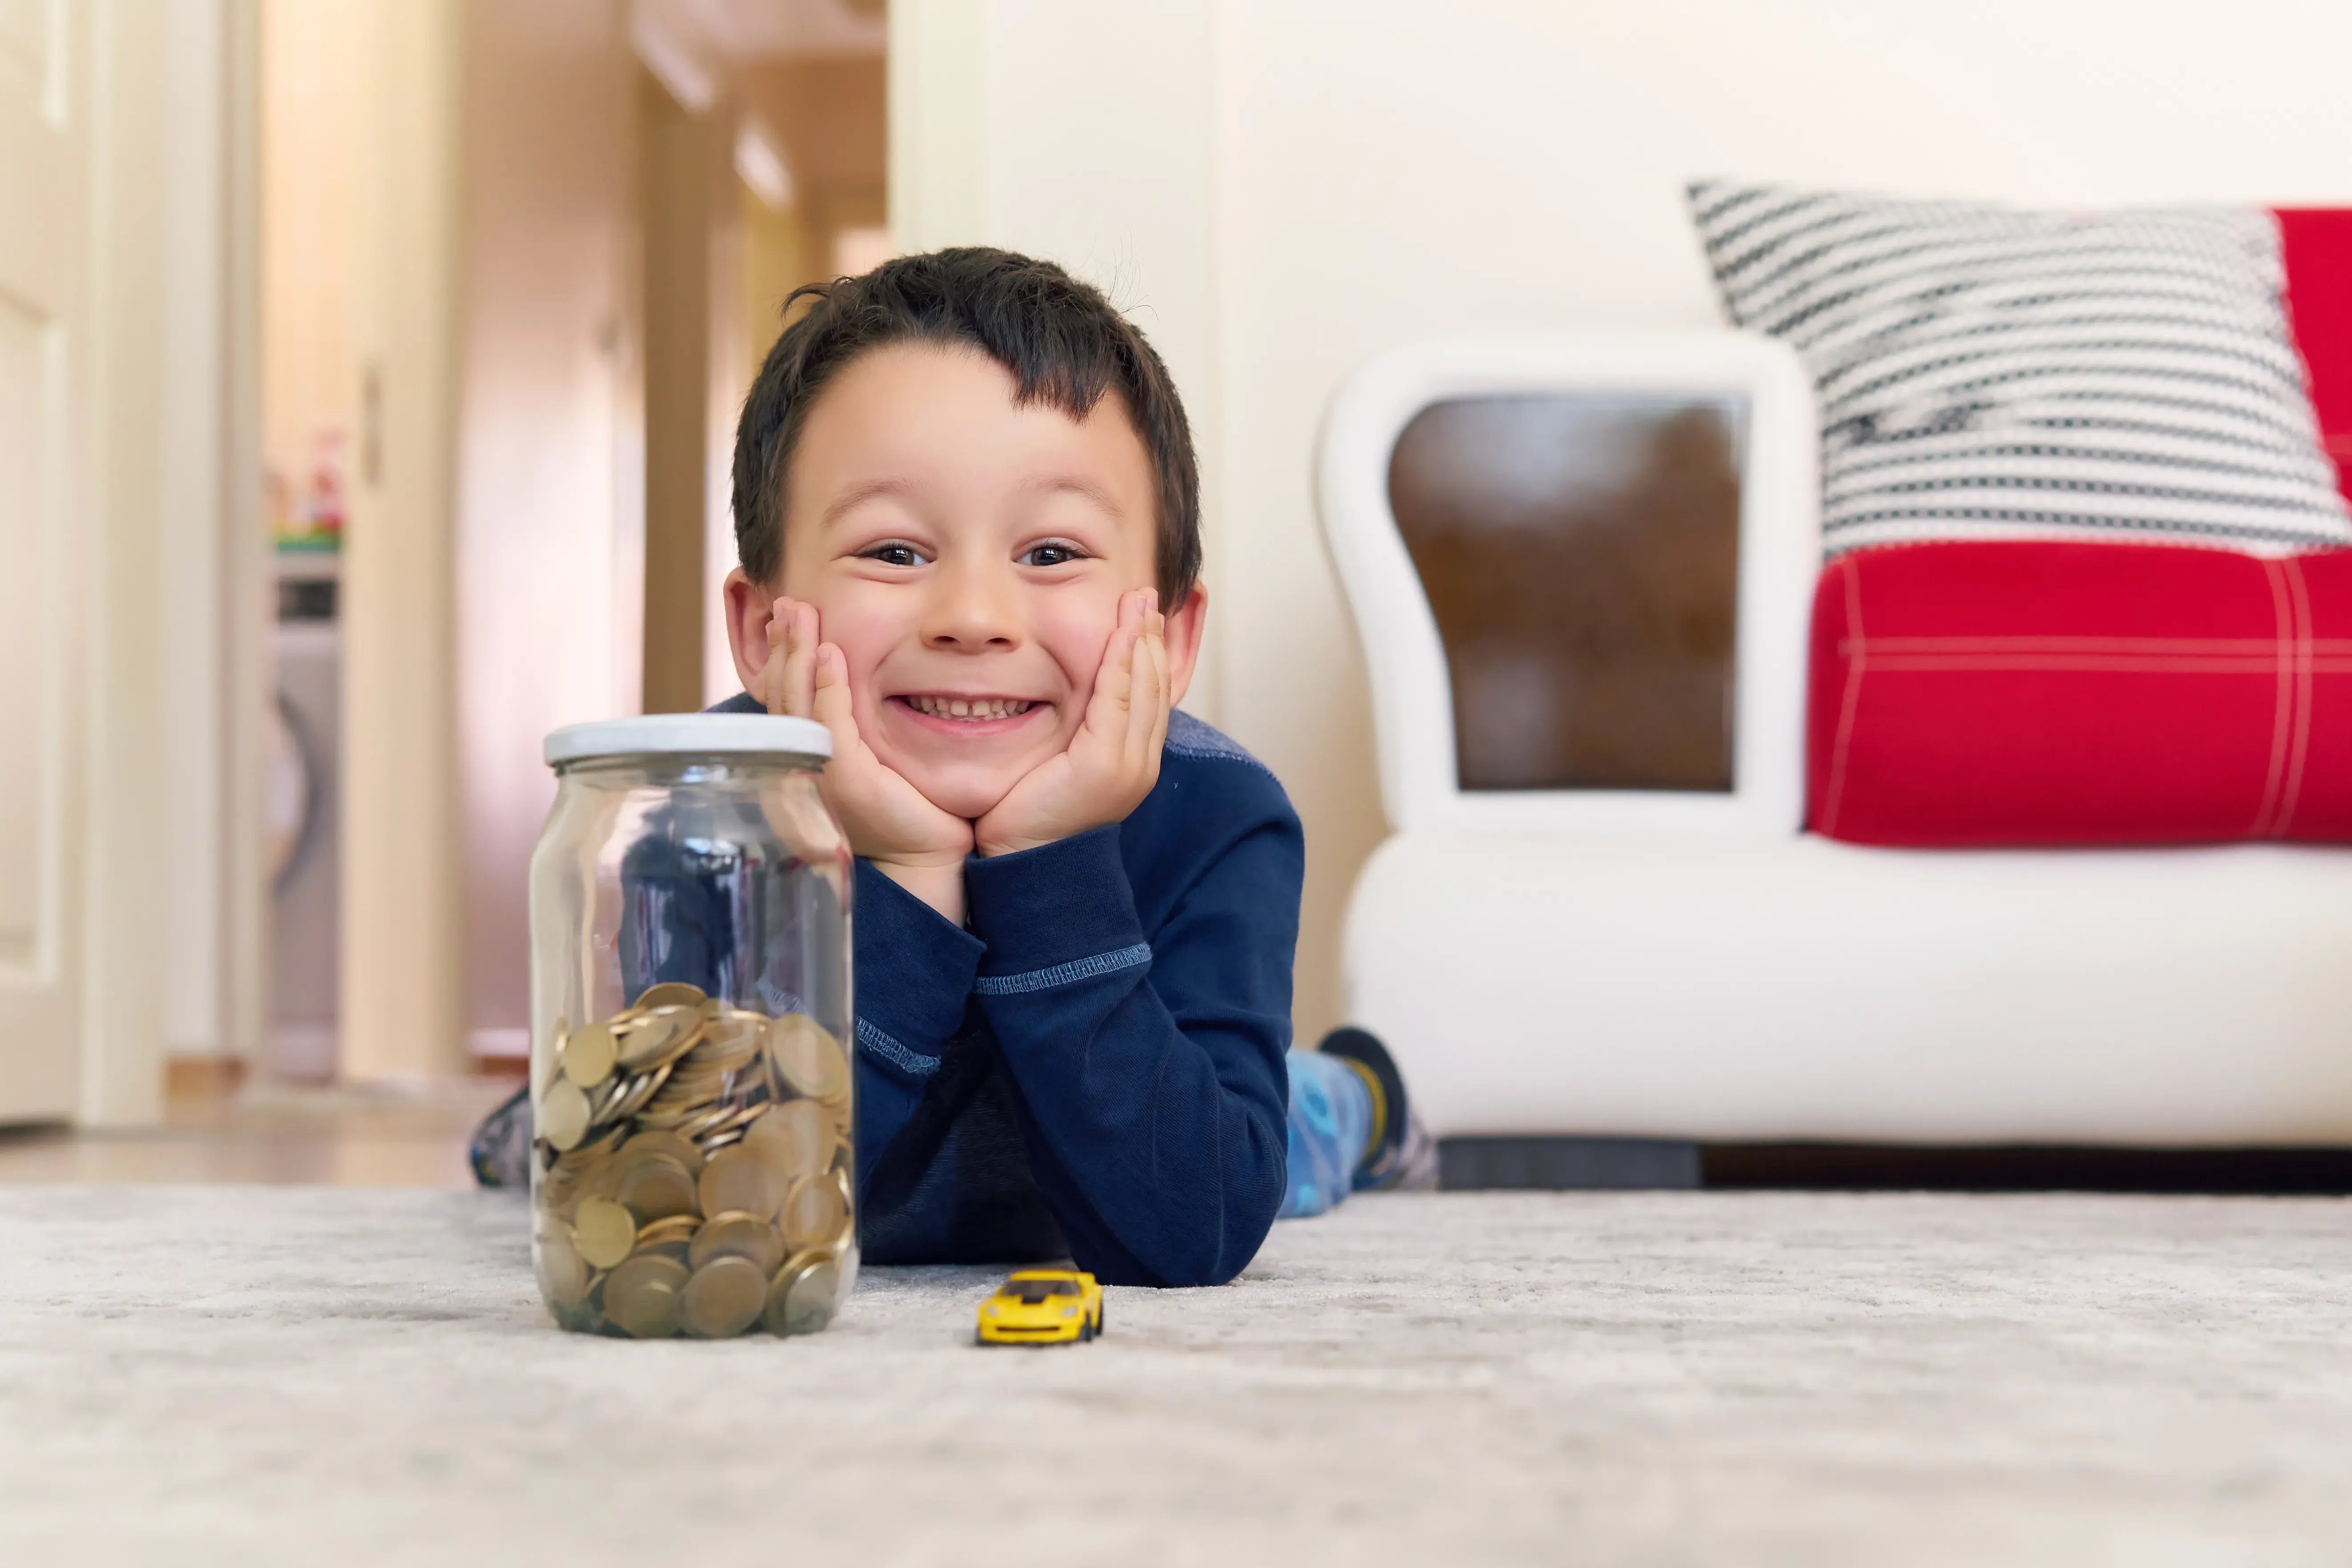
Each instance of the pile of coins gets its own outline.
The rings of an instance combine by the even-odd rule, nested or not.
[[[536,1260],[543,1294],[564,1328],[643,1337],[730,1337],[763,1325],[777,1335],[815,1331],[833,1318],[855,1273],[855,1211],[849,1143],[851,1063],[835,1037],[804,1014],[767,1015],[711,999],[689,984],[653,985],[629,1007],[604,1021],[563,1030],[534,1104]]]

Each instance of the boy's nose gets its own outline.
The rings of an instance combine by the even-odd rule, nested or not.
[[[937,575],[935,590],[926,609],[922,636],[926,646],[944,650],[975,651],[1017,647],[1022,640],[1024,621],[1019,602],[1019,585],[1010,571],[995,572],[977,563]]]

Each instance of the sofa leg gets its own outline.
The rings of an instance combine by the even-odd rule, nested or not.
[[[1693,1190],[1702,1186],[1701,1146],[1696,1142],[1643,1139],[1580,1137],[1456,1137],[1439,1140],[1439,1184],[1442,1190]]]

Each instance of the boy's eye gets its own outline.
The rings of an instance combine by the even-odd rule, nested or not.
[[[914,546],[904,542],[891,542],[874,546],[861,552],[863,557],[885,564],[901,567],[913,567],[923,563],[923,556]]]
[[[1059,542],[1037,544],[1019,557],[1021,563],[1034,567],[1049,567],[1060,565],[1082,558],[1082,552],[1075,545]]]

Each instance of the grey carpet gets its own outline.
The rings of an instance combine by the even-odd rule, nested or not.
[[[1242,1283],[1218,1291],[1111,1291],[1104,1342],[1060,1351],[971,1348],[971,1312],[993,1277],[971,1270],[872,1271],[836,1328],[809,1341],[635,1345],[559,1334],[536,1308],[515,1200],[470,1194],[258,1188],[0,1189],[0,1562],[352,1565],[430,1562],[733,1565],[1098,1563],[2329,1563],[2352,1561],[2352,1208],[2336,1201],[1654,1194],[1401,1195],[1360,1199],[1326,1219],[1282,1225]]]

